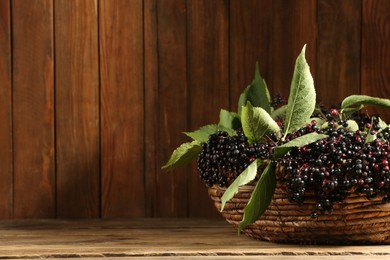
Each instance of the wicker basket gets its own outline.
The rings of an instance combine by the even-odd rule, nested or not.
[[[258,220],[243,230],[243,233],[253,238],[263,240],[284,243],[317,244],[390,244],[390,204],[381,204],[382,198],[377,198],[369,200],[363,195],[352,194],[342,203],[335,203],[333,208],[334,210],[332,214],[321,214],[318,218],[314,219],[310,217],[312,211],[316,202],[313,196],[306,199],[303,205],[299,205],[289,201],[289,196],[285,189],[278,184],[271,203],[262,217]],[[233,199],[226,203],[225,208],[222,214],[226,219],[230,223],[236,228],[242,219],[243,215],[243,210],[247,203],[255,186],[255,182],[250,185],[242,186]],[[221,202],[221,197],[226,189],[215,185],[207,190],[217,209],[220,210]]]

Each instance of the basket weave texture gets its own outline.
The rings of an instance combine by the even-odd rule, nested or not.
[[[289,195],[285,189],[278,183],[276,190],[271,203],[265,213],[254,223],[246,227],[242,232],[248,236],[257,239],[275,242],[286,243],[311,244],[336,244],[340,245],[349,244],[390,244],[390,204],[382,204],[382,198],[380,197],[368,200],[365,195],[352,194],[343,202],[334,204],[332,214],[320,214],[315,220],[310,216],[316,203],[314,195],[308,195],[302,205],[289,201]],[[226,204],[222,214],[230,224],[237,228],[243,216],[243,211],[251,195],[256,183],[251,184],[240,187],[238,193]],[[226,189],[215,185],[207,190],[217,209],[220,210],[221,204],[221,198]]]

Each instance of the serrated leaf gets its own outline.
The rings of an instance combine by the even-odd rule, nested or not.
[[[340,126],[347,131],[351,132],[355,132],[360,129],[359,128],[359,127],[357,123],[355,122],[357,121],[351,120],[347,120],[347,122],[348,126],[346,127],[344,127]]]
[[[202,143],[207,142],[210,135],[211,135],[217,132],[218,131],[224,131],[228,133],[230,136],[235,135],[235,131],[233,129],[218,125],[212,124],[211,125],[207,125],[202,127],[195,131],[191,132],[183,132],[184,134],[188,136],[194,140],[198,141]]]
[[[360,105],[356,107],[346,107],[348,108],[341,109],[341,112],[344,116],[344,118],[348,118],[354,113],[360,110],[364,107],[364,105]]]
[[[239,187],[247,184],[253,180],[254,180],[257,174],[257,169],[260,164],[261,164],[261,160],[257,159],[251,163],[234,181],[226,190],[221,198],[221,209],[220,211],[222,212],[227,201],[228,201],[235,196],[234,195],[238,193],[238,191]]]
[[[259,66],[256,62],[255,77],[252,82],[244,91],[240,96],[238,104],[238,114],[241,115],[242,111],[242,107],[245,106],[248,101],[254,106],[263,108],[267,113],[271,114],[271,99],[270,94],[265,81],[261,76],[259,70]]]
[[[277,118],[284,119],[286,114],[287,109],[287,105],[284,105],[276,109],[271,113],[271,117],[274,119],[279,119]]]
[[[223,109],[221,109],[220,112],[220,120],[218,125],[224,127],[237,130],[238,129],[242,126],[241,125],[240,119],[237,113],[228,111]]]
[[[387,125],[379,116],[378,120],[379,122],[378,123],[381,129],[383,129],[387,127]]]
[[[256,185],[254,190],[248,202],[248,203],[244,209],[244,213],[243,218],[239,225],[239,233],[243,229],[248,225],[254,222],[259,219],[261,215],[265,212],[272,200],[275,191],[276,185],[276,180],[275,167],[274,163],[270,163],[264,170],[259,180]]]
[[[238,107],[237,112],[240,117],[242,114],[242,109],[245,105],[248,100],[246,96],[247,96],[248,88],[249,90],[250,84],[249,87],[248,85],[240,95],[238,103]]]
[[[182,132],[186,135],[190,137],[194,140],[201,142],[206,142],[208,141],[209,135],[216,133],[218,130],[218,125],[212,124],[211,125],[207,125],[199,128],[198,130],[191,132]]]
[[[271,112],[271,98],[267,85],[265,81],[261,76],[258,62],[256,62],[256,66],[255,75],[254,84],[257,85],[257,89],[259,89],[260,96],[259,103],[259,107],[263,108],[269,115]]]
[[[375,141],[377,139],[377,135],[375,134],[373,135],[369,132],[366,137],[365,143],[369,143]]]
[[[258,142],[262,139],[265,134],[277,133],[281,131],[278,125],[265,110],[259,107],[253,107],[249,101],[246,106],[242,110],[241,121],[244,133],[247,138],[249,143]]]
[[[289,133],[293,132],[297,130],[303,126],[311,116],[314,110],[316,101],[316,96],[313,79],[308,65],[305,58],[305,54],[306,44],[302,50],[296,61],[293,77],[291,85],[290,94],[288,99],[287,110],[285,120],[285,136]]]
[[[201,144],[199,141],[194,141],[190,142],[184,143],[174,150],[169,160],[162,168],[162,169],[167,170],[175,168],[186,164],[190,162],[198,156],[202,149]]]
[[[388,99],[381,98],[368,96],[366,95],[351,95],[343,100],[341,105],[341,109],[343,109],[354,106],[367,105],[385,107],[390,107],[390,100]]]
[[[315,132],[312,133],[306,134],[296,138],[284,144],[274,148],[273,154],[275,158],[278,158],[289,152],[292,148],[297,147],[302,147],[315,142],[325,138],[329,136],[324,134],[319,134]]]

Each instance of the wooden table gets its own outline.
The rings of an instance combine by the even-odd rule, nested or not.
[[[128,220],[32,220],[4,221],[0,222],[0,259],[38,259],[42,258],[81,259],[101,259],[106,256],[115,259],[211,259],[297,259],[367,259],[390,259],[390,246],[385,245],[365,246],[306,246],[277,244],[253,240],[244,236],[238,236],[233,228],[223,220],[193,219],[132,219]]]

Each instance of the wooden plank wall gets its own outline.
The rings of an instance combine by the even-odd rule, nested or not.
[[[116,0],[0,0],[0,218],[54,218],[193,217],[218,217],[217,213],[207,195],[205,187],[198,178],[194,164],[171,173],[163,173],[160,169],[174,148],[187,139],[181,133],[216,121],[220,108],[235,110],[238,97],[243,88],[253,79],[255,61],[259,61],[261,71],[272,93],[287,96],[295,59],[303,45],[307,43],[307,56],[315,81],[319,101],[328,106],[336,103],[348,94],[357,93],[386,97],[390,97],[390,2],[386,0]],[[384,118],[390,121],[390,113],[380,110],[374,110],[384,113]]]

